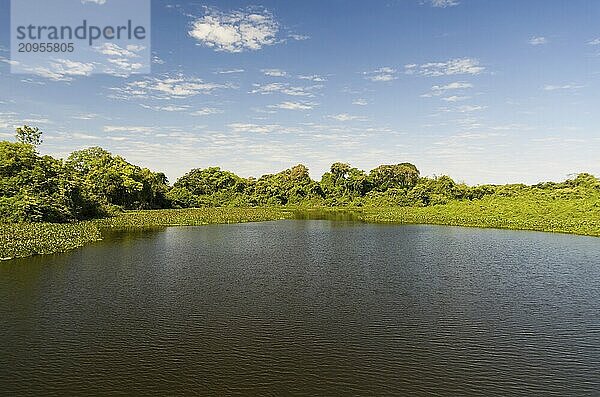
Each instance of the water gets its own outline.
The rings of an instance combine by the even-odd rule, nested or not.
[[[600,387],[600,239],[555,234],[429,226],[372,225],[346,221],[298,220],[247,224],[173,228],[141,233],[116,233],[105,241],[65,254],[11,261],[0,264],[0,385],[1,395],[246,395],[525,395],[599,395]]]

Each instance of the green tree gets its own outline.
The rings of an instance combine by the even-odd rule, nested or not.
[[[42,142],[41,135],[42,137],[43,132],[36,127],[32,127],[25,125],[22,127],[18,127],[16,130],[16,137],[18,141],[22,143],[27,144],[34,146],[39,146]]]

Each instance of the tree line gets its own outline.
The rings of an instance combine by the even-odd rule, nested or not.
[[[36,149],[42,142],[40,129],[24,126],[16,130],[17,142],[0,141],[0,215],[4,221],[16,222],[29,221],[66,222],[110,215],[125,209],[146,209],[236,206],[428,206],[444,204],[454,200],[476,200],[488,195],[511,195],[528,187],[524,185],[484,185],[471,187],[445,176],[429,178],[421,176],[417,167],[409,163],[382,165],[367,172],[336,161],[318,182],[311,178],[307,167],[300,164],[275,174],[264,175],[259,178],[244,178],[218,167],[191,170],[170,186],[165,174],[131,164],[121,157],[98,147],[93,147],[71,153],[66,160],[40,155]],[[575,179],[559,184],[542,184],[536,188],[554,189],[569,184],[600,189],[599,179],[583,173]]]

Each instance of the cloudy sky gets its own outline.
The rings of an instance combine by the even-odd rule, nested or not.
[[[317,180],[333,161],[343,161],[366,170],[381,164],[412,162],[426,175],[446,174],[468,183],[538,182],[544,180],[564,180],[569,174],[586,171],[600,176],[600,1],[492,0],[385,0],[368,2],[347,0],[178,2],[152,1],[152,74],[128,74],[135,62],[136,49],[102,48],[102,52],[115,66],[114,73],[94,74],[94,63],[57,61],[53,69],[39,69],[28,75],[10,73],[9,0],[0,0],[0,139],[11,139],[15,126],[24,124],[37,125],[46,133],[40,152],[63,157],[73,150],[99,145],[139,165],[166,172],[172,182],[191,168],[218,166],[248,177],[274,172],[304,162]],[[112,0],[85,0],[90,6],[101,7]]]

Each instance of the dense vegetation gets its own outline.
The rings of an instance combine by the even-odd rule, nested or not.
[[[121,209],[162,208],[169,206],[166,196],[168,189],[166,177],[160,173],[154,173],[147,169],[132,165],[119,156],[115,156],[100,148],[96,147],[74,152],[64,161],[37,154],[36,148],[41,142],[41,131],[25,126],[17,130],[18,143],[0,141],[0,215],[5,222],[63,222],[93,218],[109,214]]]
[[[94,147],[74,152],[64,161],[40,155],[35,148],[41,143],[41,132],[36,128],[26,126],[17,129],[17,142],[0,141],[0,258],[60,251],[76,247],[99,238],[101,227],[193,225],[281,219],[294,216],[289,208],[349,208],[359,211],[358,219],[371,222],[427,223],[565,232],[600,236],[600,181],[592,175],[584,174],[560,183],[468,186],[445,176],[430,178],[422,177],[414,165],[407,163],[380,166],[367,173],[344,163],[334,163],[319,181],[312,180],[305,165],[298,165],[278,173],[265,175],[259,178],[243,178],[217,167],[191,170],[170,186],[164,174],[134,165],[98,147]],[[169,208],[180,210],[146,211],[139,210]],[[92,222],[72,222],[90,219],[99,219]]]

